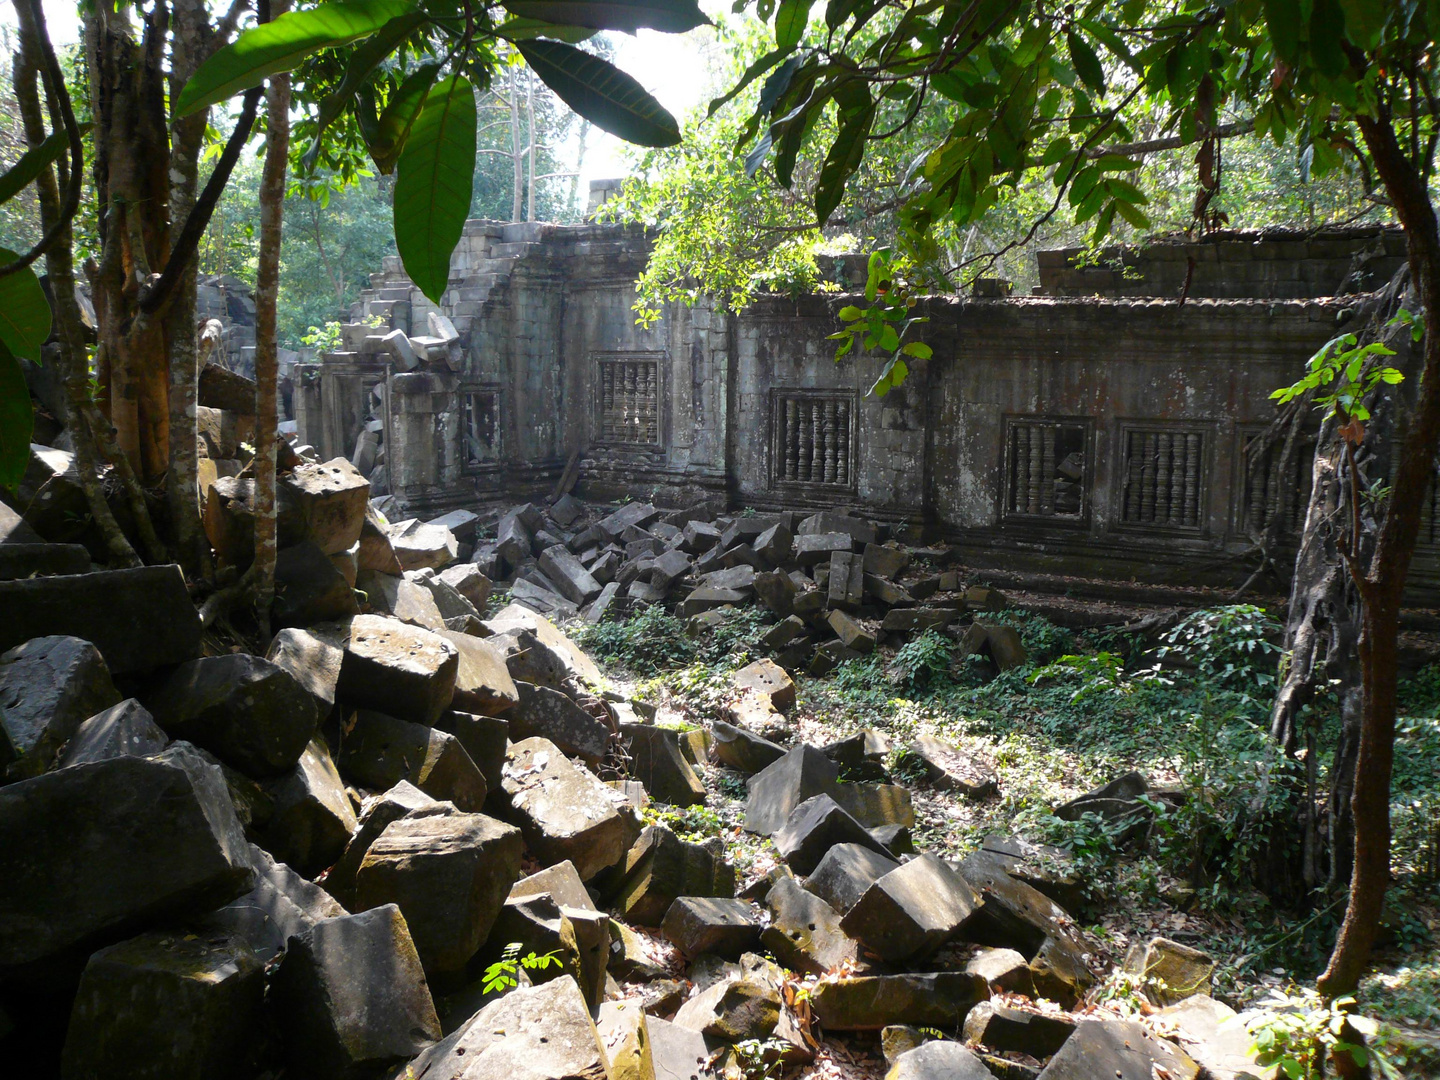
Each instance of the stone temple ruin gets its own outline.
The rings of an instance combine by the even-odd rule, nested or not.
[[[762,297],[738,315],[711,304],[672,306],[649,328],[636,325],[634,284],[650,249],[644,231],[633,226],[469,223],[453,260],[449,287],[437,309],[390,259],[352,310],[345,349],[295,367],[294,409],[300,438],[326,459],[346,455],[408,514],[422,517],[574,487],[579,496],[603,500],[631,496],[677,507],[707,497],[732,507],[821,509],[844,507],[899,528],[904,535],[950,541],[969,565],[1163,582],[1232,581],[1247,575],[1236,559],[1277,513],[1298,530],[1308,498],[1310,462],[1304,453],[1292,475],[1248,468],[1248,448],[1272,417],[1271,390],[1292,382],[1302,362],[1343,327],[1360,293],[1383,285],[1405,257],[1402,236],[1379,228],[1240,234],[1166,242],[1084,267],[1074,251],[1041,252],[1034,296],[931,297],[922,335],[935,358],[913,362],[907,384],[881,399],[866,394],[879,366],[875,357],[832,359],[842,293]],[[1435,581],[1435,530],[1428,516],[1417,581]],[[839,259],[835,278],[847,289],[863,280],[852,260]]]

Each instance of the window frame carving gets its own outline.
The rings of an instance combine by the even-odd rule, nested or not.
[[[667,353],[660,351],[593,352],[591,359],[593,382],[593,407],[594,445],[602,448],[651,452],[665,448],[666,442],[665,376]],[[616,370],[625,364],[648,364],[654,367],[654,441],[630,439],[607,434],[606,421],[605,374],[607,370]]]
[[[1145,419],[1125,419],[1118,422],[1118,451],[1115,470],[1114,526],[1124,531],[1182,537],[1203,537],[1209,529],[1209,504],[1215,449],[1215,431],[1213,426],[1202,423]],[[1195,457],[1195,520],[1193,524],[1168,520],[1131,520],[1127,518],[1132,477],[1139,480],[1142,514],[1145,498],[1144,464],[1132,471],[1131,460],[1131,436],[1154,436],[1156,440],[1154,453],[1160,454],[1160,439],[1172,440],[1177,436],[1186,439],[1193,437],[1198,440],[1198,452]],[[1152,501],[1158,497],[1158,486],[1162,477],[1168,482],[1174,465],[1173,454],[1170,463],[1156,462],[1156,490],[1149,495]]]
[[[499,383],[468,383],[461,386],[458,392],[460,406],[457,427],[457,437],[462,474],[469,475],[481,474],[496,470],[502,466],[504,445],[503,422],[503,389]],[[473,396],[490,397],[494,420],[494,430],[492,442],[493,458],[485,461],[471,461],[467,447],[468,429],[468,400]]]
[[[1055,414],[1017,414],[1004,414],[1002,427],[999,504],[999,520],[1004,524],[1082,529],[1088,527],[1092,516],[1095,456],[1095,421],[1093,417]],[[1082,441],[1083,473],[1081,481],[1081,506],[1078,514],[1039,513],[1013,509],[1016,476],[1014,456],[1017,452],[1017,432],[1022,429],[1046,429],[1079,429]],[[1037,481],[1043,489],[1045,478],[1040,476]]]
[[[772,490],[797,492],[852,493],[857,490],[858,457],[857,453],[859,398],[857,391],[844,389],[791,387],[787,388],[770,388],[768,442],[770,453],[769,479]],[[789,465],[791,456],[788,452],[786,434],[788,430],[787,403],[794,403],[797,409],[801,403],[833,403],[845,406],[847,417],[843,427],[845,479],[832,481],[804,479],[789,474],[800,470],[802,457],[807,465],[813,463],[813,444],[809,458],[803,456],[797,443],[793,471]]]

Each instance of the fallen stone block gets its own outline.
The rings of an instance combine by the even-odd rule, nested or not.
[[[73,453],[30,442],[28,462],[18,485],[0,489],[0,500],[7,504],[11,515],[21,518],[29,528],[31,542],[41,539],[52,542],[76,542],[87,539],[84,523],[88,513],[87,503]]]
[[[702,581],[707,588],[739,593],[747,599],[754,595],[754,583],[757,575],[755,567],[744,562],[704,574]],[[744,551],[753,554],[747,546]]]
[[[728,1043],[767,1039],[775,1030],[780,1020],[782,1005],[778,989],[766,981],[745,977],[738,973],[719,980],[686,1001],[675,1016],[674,1024]]]
[[[334,704],[344,655],[343,650],[316,634],[301,628],[286,628],[277,633],[266,652],[266,660],[287,672],[309,693],[316,703],[318,717],[327,717]]]
[[[101,652],[90,642],[67,636],[46,636],[31,640],[0,655],[0,766],[11,781],[40,775],[56,763],[63,749],[88,719],[121,701]]]
[[[342,782],[323,740],[317,738],[310,742],[289,775],[266,784],[266,793],[271,802],[270,816],[263,829],[264,841],[269,851],[303,873],[313,876],[336,861],[343,852],[356,826],[355,816]]]
[[[352,580],[348,580],[332,560],[335,556],[328,555],[310,540],[278,552],[275,566],[275,589],[272,616],[276,624],[289,627],[304,627],[315,623],[352,617],[359,611]]]
[[[869,848],[877,854],[885,855],[883,847],[870,836],[863,825],[843,809],[830,795],[822,793],[800,803],[792,812],[785,825],[774,837],[775,848],[783,861],[797,874],[810,874],[835,845],[850,844]]]
[[[846,514],[824,511],[806,518],[799,523],[797,530],[798,535],[813,535],[844,534],[854,542],[857,550],[862,550],[865,545],[877,544],[879,540],[879,530],[874,523]]]
[[[643,529],[660,517],[660,512],[652,505],[644,503],[628,503],[615,511],[598,522],[596,527],[612,540],[618,539],[627,528]]]
[[[848,551],[836,551],[831,553],[828,578],[826,584],[828,604],[833,608],[857,609],[863,604],[865,594],[862,558]]]
[[[160,919],[188,917],[228,902],[252,887],[248,847],[221,774],[187,744],[178,744],[151,758],[121,757],[64,769],[0,788],[0,971],[13,978],[37,975],[36,966],[77,959]]]
[[[789,615],[767,630],[761,637],[761,644],[768,648],[777,650],[783,648],[804,635],[807,629],[804,621],[797,616]]]
[[[253,560],[255,547],[256,491],[253,477],[220,476],[208,485],[202,523],[207,537],[221,563],[240,569],[247,567]],[[277,548],[282,549],[309,539],[309,533],[299,509],[286,486],[279,483],[276,492],[275,509]]]
[[[885,1080],[995,1080],[982,1057],[959,1043],[947,1040],[931,1040],[897,1057],[892,1068],[886,1074]]]
[[[264,659],[244,653],[198,659],[180,665],[150,702],[156,720],[172,737],[184,739],[213,753],[226,763],[257,780],[281,775],[294,767],[316,730],[318,717],[314,698],[288,671]]]
[[[1000,866],[1012,877],[1038,890],[1067,911],[1079,910],[1085,901],[1087,886],[1078,875],[1073,854],[1065,849],[1036,843],[1017,837],[990,835],[982,839],[982,849],[998,858]]]
[[[337,691],[341,700],[419,723],[431,724],[452,704],[459,657],[455,647],[439,635],[382,616],[360,615],[351,622],[343,644],[345,652]]]
[[[760,772],[784,756],[786,752],[784,748],[742,727],[718,720],[711,723],[711,731],[715,756],[726,766],[748,775]]]
[[[390,542],[397,559],[404,571],[415,571],[427,568],[442,570],[459,560],[459,542],[450,530],[441,526],[415,522],[402,532],[390,532]]]
[[[1195,1080],[1200,1068],[1191,1058],[1173,1044],[1154,1035],[1141,1023],[1130,1021],[1083,1021],[1041,1072],[1042,1080],[1092,1080],[1097,1077],[1118,1080],[1153,1080],[1158,1076],[1182,1080]]]
[[[369,482],[346,458],[338,457],[322,464],[302,464],[278,480],[297,509],[308,538],[327,554],[346,551],[359,541],[369,501]]]
[[[858,944],[845,933],[840,925],[841,915],[822,899],[803,888],[793,878],[782,878],[770,888],[764,900],[772,918],[761,934],[761,942],[780,962],[793,969],[815,974],[831,973],[845,965],[854,966],[859,959]]]
[[[733,606],[743,604],[748,598],[746,593],[732,589],[711,587],[706,586],[692,590],[677,608],[677,615],[682,618],[689,618],[706,611],[728,605]]]
[[[793,539],[791,531],[783,522],[778,522],[757,536],[753,544],[753,549],[769,566],[777,567],[790,561],[793,550]]]
[[[1042,1060],[1056,1053],[1075,1030],[1076,1022],[1065,1014],[1035,1012],[987,1001],[979,1004],[966,1016],[963,1032],[965,1041],[973,1046],[982,1046],[991,1051],[1022,1053]]]
[[[801,745],[791,749],[781,758],[747,782],[748,794],[744,827],[746,831],[772,837],[783,828],[796,807],[807,799],[822,793],[833,794],[839,786],[837,767],[816,747]]]
[[[487,638],[446,630],[438,633],[459,653],[452,706],[459,711],[488,715],[505,713],[519,701],[519,691],[507,668],[504,654],[498,646]]]
[[[479,516],[470,510],[458,509],[428,521],[425,524],[449,529],[461,543],[473,545],[478,533]]]
[[[656,1080],[698,1080],[715,1075],[710,1063],[710,1052],[703,1034],[651,1015],[646,1018],[652,1042],[652,1058]]]
[[[1019,994],[1032,998],[1035,994],[1033,980],[1026,958],[1016,950],[1004,948],[985,948],[967,961],[964,971],[980,975],[993,990]]]
[[[1200,1068],[1200,1075],[1221,1080],[1243,1080],[1248,1076],[1263,1076],[1265,1069],[1257,1063],[1251,1036],[1232,1008],[1200,993],[1155,1013],[1155,1020],[1166,1029],[1175,1031],[1175,1039]]]
[[[680,896],[672,903],[661,924],[662,934],[689,959],[708,953],[730,959],[738,959],[740,955],[759,944],[760,926],[750,905],[744,899]]]
[[[721,531],[714,524],[707,522],[693,521],[686,524],[682,530],[682,550],[691,555],[698,555],[713,548],[720,541]]]
[[[541,895],[549,895],[561,906],[592,911],[598,910],[573,864],[566,860],[520,879],[511,887],[506,899],[518,901]]]
[[[325,890],[309,881],[282,862],[277,862],[264,849],[251,844],[251,862],[256,874],[254,887],[248,892],[191,924],[198,936],[229,935],[243,940],[264,965],[269,965],[283,955],[290,937],[305,932],[322,920],[347,914],[345,908]]]
[[[996,611],[1003,610],[1009,606],[1009,600],[998,590],[982,586],[972,586],[964,590],[964,598],[967,609],[974,611]],[[958,581],[953,583],[947,580],[948,575],[942,575],[942,588],[954,589],[958,588]]]
[[[431,592],[419,583],[399,577],[362,570],[357,577],[357,590],[365,596],[367,608],[373,613],[386,616],[407,624],[438,632],[446,630],[446,622]]]
[[[620,585],[616,582],[612,581],[605,584],[596,600],[584,609],[582,616],[587,623],[594,625],[602,621],[614,602],[620,591]]]
[[[881,631],[888,634],[918,634],[931,629],[940,629],[953,623],[959,616],[958,609],[946,607],[895,608],[887,611],[881,623]]]
[[[958,972],[850,977],[819,982],[812,993],[811,1004],[814,1017],[827,1031],[878,1030],[891,1025],[910,1025],[957,1031],[973,1006],[989,998],[989,989],[979,977]]]
[[[888,545],[872,544],[865,544],[862,556],[863,573],[893,581],[910,565],[911,554],[905,549]]]
[[[265,966],[240,938],[205,938],[181,932],[147,933],[95,953],[86,965],[69,1017],[60,1073],[68,1080],[125,1080],[165,1076],[241,1078],[253,1075],[262,1064],[256,1032],[264,1021]]]
[[[383,793],[366,800],[357,824],[341,856],[330,869],[323,882],[325,890],[347,909],[354,908],[354,890],[356,876],[369,848],[390,824],[404,817],[412,811],[437,805],[435,800],[407,781],[402,780]]]
[[[404,779],[434,799],[450,801],[462,811],[482,810],[488,791],[485,779],[457,739],[446,732],[369,710],[358,710],[341,733],[339,763],[342,773],[371,789],[386,790]]]
[[[549,740],[568,756],[580,758],[593,767],[603,759],[609,746],[610,732],[607,726],[581,708],[566,694],[546,686],[537,686],[522,681],[516,683],[519,701],[507,714],[511,738],[516,741],[537,737]]]
[[[677,806],[702,805],[706,800],[706,791],[703,783],[690,766],[681,750],[678,732],[645,724],[623,724],[621,728],[621,738],[630,756],[630,774],[641,782],[652,797],[662,802]]]
[[[552,741],[534,736],[512,744],[503,773],[502,789],[529,848],[547,864],[570,860],[585,881],[622,860],[632,835],[632,827],[619,810],[620,796],[587,771],[569,761]]]
[[[202,630],[197,611],[189,595],[179,566],[167,565],[0,582],[0,608],[6,615],[0,622],[0,650],[8,650],[34,638],[61,635],[87,640],[99,650],[111,675],[143,673],[199,656]]]
[[[763,659],[754,662],[736,671],[732,677],[732,685],[742,693],[752,692],[768,699],[771,707],[785,714],[793,709],[796,701],[796,690],[794,682],[786,671],[772,661]]]
[[[298,1076],[335,1080],[373,1073],[418,1054],[439,1040],[442,1031],[405,918],[394,904],[359,913],[325,920],[293,938],[270,988],[289,1068]]]
[[[988,656],[1001,672],[1009,671],[1028,662],[1028,652],[1024,647],[1016,630],[1008,626],[990,625],[974,622],[967,630],[960,643],[958,650],[961,656],[980,655]]]
[[[892,856],[898,857],[904,855],[916,853],[910,828],[902,825],[889,825],[870,829],[870,834],[886,848]]]
[[[656,1080],[647,1016],[640,1002],[628,1001],[608,1001],[601,1004],[596,1017],[596,1028],[611,1068],[611,1080]]]
[[[442,715],[436,725],[438,729],[454,736],[468,755],[485,780],[487,791],[491,792],[500,790],[505,757],[510,733],[508,720],[451,710]]]
[[[87,719],[78,729],[67,745],[59,764],[62,768],[125,756],[145,757],[162,752],[169,740],[165,733],[154,721],[150,713],[134,698],[130,698]]]
[[[454,589],[479,612],[483,613],[488,602],[492,589],[491,579],[474,563],[464,563],[448,567],[438,573],[439,579]]]
[[[626,919],[643,926],[658,926],[671,905],[679,896],[710,896],[729,898],[735,894],[734,868],[717,852],[709,847],[684,841],[663,825],[648,825],[626,853],[618,876],[613,905]]]
[[[875,575],[865,574],[863,578],[863,593],[876,603],[887,608],[907,608],[915,606],[916,600],[907,590],[885,578]]]
[[[926,778],[939,789],[955,791],[967,798],[978,800],[990,797],[998,792],[998,782],[992,769],[986,764],[963,752],[957,747],[931,736],[921,735],[910,744],[909,751],[922,765]]]
[[[578,680],[581,684],[592,687],[604,687],[605,679],[590,657],[547,618],[516,604],[511,604],[486,621],[484,625],[494,634],[499,635],[515,629],[524,629],[531,633],[554,654],[562,659],[566,676]]]
[[[540,568],[559,588],[564,597],[576,605],[587,604],[598,596],[602,589],[601,585],[569,550],[560,544],[544,549],[539,560]]]
[[[1161,1007],[1175,1004],[1196,994],[1209,994],[1216,965],[1216,959],[1204,952],[1162,937],[1156,937],[1143,944],[1136,942],[1131,945],[1124,959],[1123,968],[1127,973],[1140,977],[1142,992]]]
[[[828,616],[827,622],[838,638],[841,645],[856,655],[866,655],[874,651],[876,640],[874,633],[847,613],[839,610],[832,610]]]
[[[497,525],[497,540],[496,553],[506,568],[512,573],[519,569],[524,562],[532,557],[534,543],[532,533],[514,512],[501,517]]]
[[[794,600],[800,589],[789,576],[780,570],[764,572],[756,575],[753,584],[756,595],[762,604],[783,619],[792,615],[794,611]]]
[[[395,553],[392,542],[380,516],[373,508],[368,506],[362,527],[357,554],[357,569],[395,575],[401,575],[404,569]]]
[[[519,830],[482,814],[461,812],[441,805],[421,808],[388,825],[368,848],[356,876],[355,909],[366,910],[392,903],[400,908],[428,978],[432,981],[460,975],[488,936],[512,885],[518,876],[523,845]]]
[[[899,866],[872,884],[842,919],[843,930],[885,961],[895,962],[930,953],[953,936],[980,906],[980,896],[967,880],[937,856],[927,853]]]
[[[827,852],[806,879],[805,888],[822,899],[842,916],[851,910],[869,888],[877,881],[898,867],[898,862],[885,853],[877,853],[871,845],[853,844],[837,844]]]
[[[473,626],[478,627],[481,621],[479,610],[457,590],[445,581],[430,567],[419,570],[405,572],[405,578],[428,592],[446,626],[468,629]]]
[[[84,546],[77,544],[47,543],[37,539],[32,543],[22,543],[0,539],[0,581],[19,580],[37,576],[74,575],[88,572],[91,565],[90,554]],[[0,512],[14,512],[0,504]]]
[[[843,783],[831,794],[839,804],[868,830],[892,826],[911,828],[917,823],[909,790],[902,785],[869,783]]]

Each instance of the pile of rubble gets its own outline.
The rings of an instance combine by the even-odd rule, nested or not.
[[[1094,955],[1067,909],[1078,893],[1066,853],[994,836],[956,862],[913,849],[911,793],[885,775],[886,741],[871,731],[822,747],[771,741],[796,692],[784,665],[763,659],[738,672],[731,720],[684,732],[656,725],[653,710],[614,691],[587,655],[537,607],[560,613],[670,598],[701,624],[718,608],[757,597],[795,630],[779,651],[814,668],[923,625],[950,626],[966,602],[934,567],[941,556],[889,546],[869,523],[834,515],[666,520],[652,506],[626,505],[589,524],[573,499],[505,515],[492,542],[465,511],[435,522],[384,522],[350,462],[294,463],[282,478],[275,634],[265,654],[202,655],[201,627],[177,567],[32,576],[0,583],[0,769],[0,1039],[7,1061],[69,1078],[151,1076],[592,1080],[750,1079],[814,1059],[829,1038],[878,1036],[894,1077],[1182,1079],[1236,1073],[1215,1030],[1226,1010],[1206,996],[1212,961],[1159,938],[1134,954],[1167,1027],[1073,1012],[1095,982]],[[779,862],[759,880],[739,883],[720,835],[697,845],[646,819],[650,803],[701,804],[724,768],[746,776],[745,830],[771,840]],[[254,512],[242,483],[213,485],[205,523],[221,559],[243,563]],[[912,747],[934,784],[976,798],[994,789],[953,746],[923,738]],[[1143,812],[1144,778],[1130,776],[1063,809],[1121,818]],[[12,513],[0,519],[0,544],[44,542]],[[512,570],[511,603],[492,613],[492,578]],[[1187,1051],[1155,1031],[1209,1033]]]

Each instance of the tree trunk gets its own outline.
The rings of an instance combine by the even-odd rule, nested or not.
[[[522,220],[524,168],[519,98],[518,71],[512,67],[510,78],[510,92],[509,97],[513,174],[512,209],[511,220],[517,222]]]
[[[526,101],[528,145],[527,150],[527,220],[532,222],[537,220],[535,199],[536,199],[536,187],[537,153],[534,104],[534,80],[527,68],[526,79],[527,96]]]

